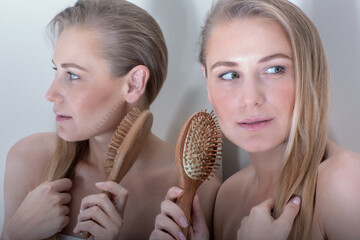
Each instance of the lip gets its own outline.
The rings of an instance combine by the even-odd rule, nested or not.
[[[73,117],[65,115],[64,115],[55,111],[54,112],[56,116],[56,121],[59,122],[63,122],[71,119]]]
[[[239,122],[238,121],[238,125],[248,131],[257,131],[262,129],[266,127],[273,119],[271,118],[247,118],[243,120]]]

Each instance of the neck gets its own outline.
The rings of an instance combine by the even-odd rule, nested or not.
[[[87,162],[93,166],[99,169],[104,169],[104,162],[106,158],[106,155],[109,143],[110,143],[113,135],[113,133],[109,133],[101,136],[99,136],[89,139],[89,153],[88,157]],[[150,131],[147,137],[147,139],[136,161],[133,166],[133,168],[138,168],[143,167],[149,161],[146,161],[152,154],[153,147],[152,146],[156,141],[154,134]]]
[[[100,169],[104,169],[104,162],[106,158],[106,154],[107,152],[108,146],[111,141],[115,131],[115,128],[114,130],[107,132],[95,137],[90,138],[89,141],[89,154],[87,160],[88,163],[94,167]],[[134,104],[130,104],[125,107],[126,109],[126,114],[130,111],[135,107],[142,111],[149,108],[149,105],[145,98],[138,101],[138,102]],[[150,133],[149,136],[151,135]]]
[[[111,141],[114,131],[110,131],[112,132],[102,134],[101,136],[97,136],[89,139],[89,152],[87,160],[88,163],[96,168],[103,169],[104,169],[104,162],[106,158],[106,154],[107,152],[108,146]]]
[[[286,147],[286,143],[284,143],[271,150],[264,152],[249,153],[250,158],[253,166],[255,170],[255,174],[256,182],[260,188],[272,190],[276,188],[280,177],[285,158],[284,156]]]

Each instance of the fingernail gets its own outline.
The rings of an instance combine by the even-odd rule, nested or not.
[[[105,184],[103,183],[105,182],[98,182],[94,184],[97,186],[100,187]]]
[[[181,227],[185,228],[186,227],[188,226],[187,221],[184,217],[180,217],[179,220]]]
[[[184,235],[180,230],[177,235],[178,235],[178,237],[182,240],[186,240],[186,239]]]
[[[293,203],[298,206],[300,206],[301,200],[301,198],[297,196],[295,197],[290,201]]]
[[[175,193],[179,194],[183,192],[183,190],[179,188],[175,188]]]

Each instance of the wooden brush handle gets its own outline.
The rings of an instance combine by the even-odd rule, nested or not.
[[[184,193],[177,201],[177,205],[181,207],[182,211],[183,210],[187,220],[188,224],[190,224],[191,217],[192,203],[195,195],[198,188],[202,182],[200,181],[193,180],[189,178],[188,178],[181,182],[180,183],[180,187],[183,189]],[[188,229],[189,225],[188,227],[182,229],[183,234],[187,239]]]

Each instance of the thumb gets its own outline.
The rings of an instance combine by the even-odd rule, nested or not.
[[[279,220],[287,222],[292,225],[295,218],[298,214],[300,209],[301,202],[301,198],[297,196],[296,196],[289,201],[285,207],[283,212],[281,216],[277,219]]]

